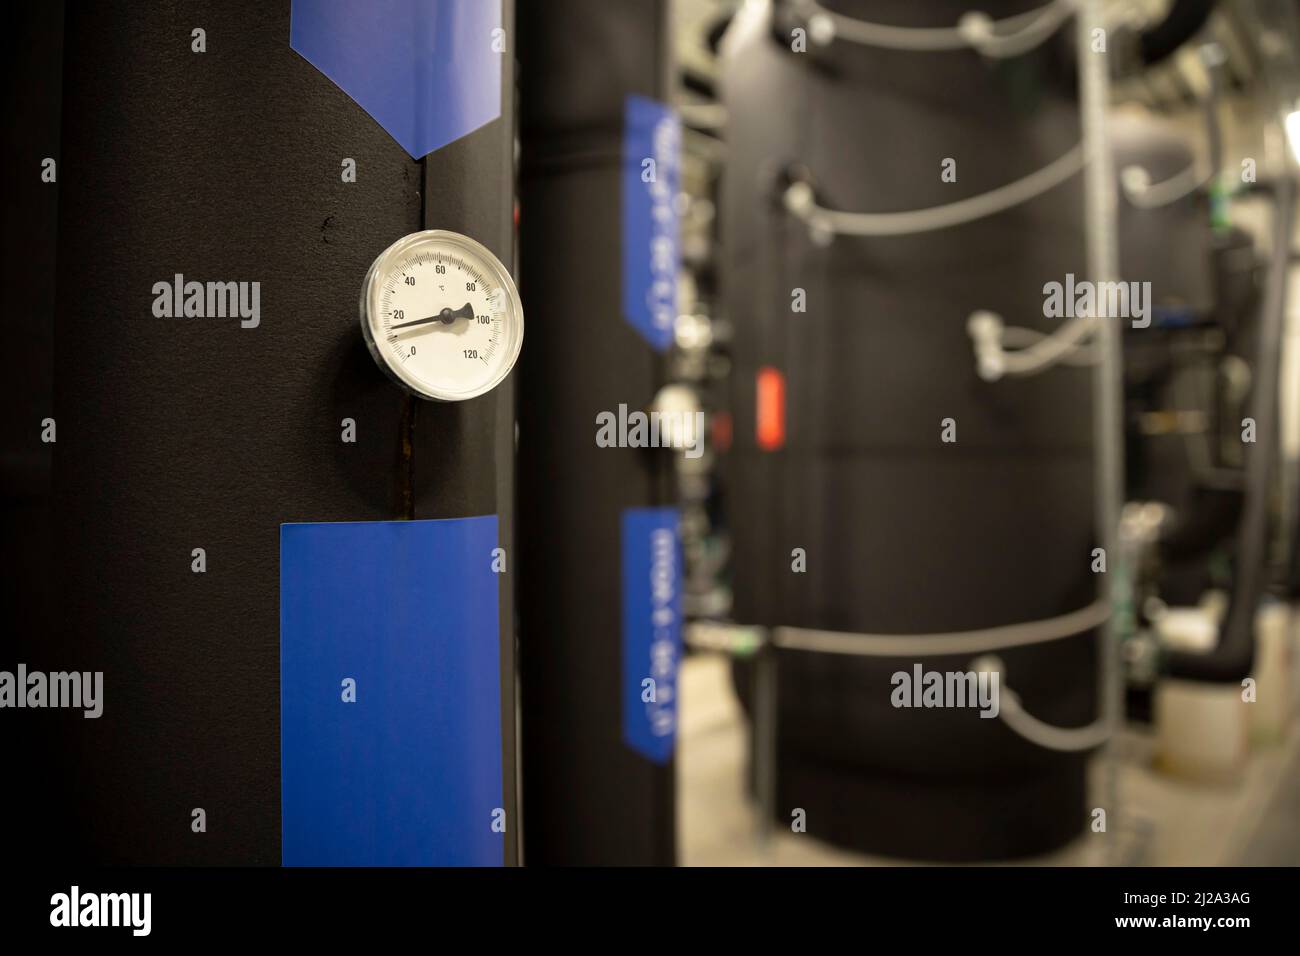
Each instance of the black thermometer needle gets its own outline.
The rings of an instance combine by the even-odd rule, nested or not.
[[[472,319],[474,315],[472,305],[467,302],[464,306],[455,310],[444,308],[438,313],[434,315],[390,326],[388,330],[393,331],[434,322],[441,322],[445,324],[450,324],[458,318]]]

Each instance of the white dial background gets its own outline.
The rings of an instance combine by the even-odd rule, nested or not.
[[[522,336],[522,316],[514,287],[503,267],[485,248],[458,234],[434,231],[406,237],[381,255],[372,268],[363,299],[367,329],[372,352],[400,381],[425,397],[446,400],[470,399],[487,391],[504,379],[517,357]]]

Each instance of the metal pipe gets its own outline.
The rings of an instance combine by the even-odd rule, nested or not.
[[[1207,653],[1173,651],[1165,658],[1165,672],[1172,677],[1198,681],[1235,683],[1249,675],[1254,659],[1254,618],[1265,586],[1269,520],[1269,492],[1278,443],[1278,390],[1281,351],[1290,268],[1291,237],[1295,210],[1295,182],[1290,176],[1282,176],[1273,190],[1276,204],[1270,264],[1261,311],[1251,407],[1257,443],[1246,459],[1245,504],[1238,535],[1232,596],[1215,649]]]
[[[1124,489],[1122,352],[1120,327],[1113,319],[1098,322],[1095,348],[1100,359],[1093,368],[1095,512],[1098,542],[1113,562],[1109,573],[1098,576],[1099,598],[1113,609],[1099,630],[1099,720],[1110,728],[1110,739],[1100,751],[1105,765],[1103,796],[1112,825],[1118,821],[1118,785],[1113,739],[1123,720],[1122,686],[1113,601],[1115,590],[1110,576],[1118,571],[1118,529]],[[1101,0],[1082,0],[1076,21],[1082,131],[1086,159],[1084,171],[1087,266],[1090,278],[1097,283],[1118,281],[1117,189],[1107,130],[1107,108],[1109,104],[1109,58],[1092,50],[1092,30],[1104,22]]]

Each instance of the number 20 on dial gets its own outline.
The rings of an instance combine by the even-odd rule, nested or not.
[[[517,291],[507,269],[486,247],[466,236],[449,231],[431,230],[410,234],[383,251],[369,269],[361,292],[360,319],[367,345],[379,366],[402,386],[425,399],[456,402],[476,397],[490,391],[508,375],[521,351],[524,315]]]

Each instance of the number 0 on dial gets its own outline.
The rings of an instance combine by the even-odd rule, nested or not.
[[[410,234],[384,250],[369,269],[361,292],[360,319],[366,342],[377,363],[400,384],[421,397],[444,402],[471,399],[490,391],[507,376],[519,355],[523,337],[523,313],[516,288],[506,268],[487,248],[469,237],[450,231],[432,230]]]

